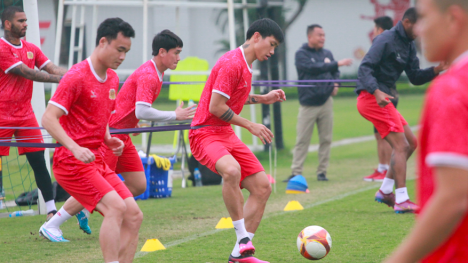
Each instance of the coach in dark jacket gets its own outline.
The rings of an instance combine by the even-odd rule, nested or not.
[[[285,182],[296,175],[302,174],[303,164],[307,155],[314,125],[317,124],[320,141],[319,152],[319,165],[317,169],[317,176],[318,180],[324,181],[328,180],[326,176],[326,170],[328,166],[332,137],[333,121],[333,101],[332,97],[338,92],[338,84],[331,82],[326,83],[309,83],[315,87],[298,87],[298,91],[300,106],[297,125],[297,134],[296,143],[293,154],[292,175]],[[329,50],[324,49],[325,37],[324,31],[320,25],[315,24],[307,28],[308,43],[304,44],[296,53],[295,59],[295,63],[298,74],[300,80],[305,80],[338,79],[340,73],[338,69],[341,66],[348,66],[352,64],[352,59],[347,59],[335,61],[332,54]]]
[[[340,75],[338,61],[335,61],[332,54],[329,50],[321,48],[320,50],[309,46],[309,43],[305,43],[296,53],[295,58],[295,64],[297,71],[299,80],[338,79]],[[319,106],[324,104],[328,99],[334,90],[334,83],[331,82],[327,83],[300,83],[305,84],[316,85],[312,88],[302,87],[298,87],[299,100],[301,105],[310,106]]]

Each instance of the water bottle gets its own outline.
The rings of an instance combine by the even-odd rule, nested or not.
[[[188,105],[188,107],[190,107],[196,104],[195,103],[193,100],[189,100]],[[195,108],[196,108],[196,107],[195,106]]]
[[[195,168],[194,172],[195,184],[196,187],[202,186],[202,181],[201,174],[198,168]]]
[[[9,215],[9,217],[13,217],[28,216],[33,216],[34,214],[34,212],[31,208],[30,210],[22,211],[17,211]]]

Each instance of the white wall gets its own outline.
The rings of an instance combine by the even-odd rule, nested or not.
[[[286,37],[288,62],[288,79],[297,79],[297,73],[294,64],[294,59],[295,53],[303,43],[307,43],[306,30],[307,26],[313,24],[320,24],[323,28],[326,34],[326,39],[325,48],[331,50],[336,60],[347,58],[353,58],[354,62],[352,66],[339,68],[342,74],[352,74],[356,73],[363,56],[371,46],[371,41],[368,34],[373,30],[374,24],[372,17],[386,15],[394,18],[396,14],[395,10],[404,12],[409,5],[413,5],[414,0],[308,0],[302,13],[291,26],[287,33]],[[290,7],[291,11],[285,15],[289,18],[297,6],[294,0],[285,0],[285,6]],[[419,56],[422,60],[422,68],[428,65],[419,53]]]
[[[215,23],[216,14],[220,10],[209,8],[204,9],[198,8],[191,9],[180,7],[179,14],[180,19],[178,23],[176,17],[176,8],[172,7],[150,7],[148,14],[148,32],[147,55],[145,61],[151,58],[151,46],[152,38],[159,32],[167,28],[180,36],[184,43],[183,51],[181,54],[182,59],[188,56],[196,56],[208,60],[211,68],[222,54],[215,54],[220,47],[215,41],[228,37],[227,32],[223,33]],[[132,47],[125,60],[119,69],[136,69],[142,64],[143,46],[142,40],[143,32],[143,11],[142,7],[138,7],[98,6],[98,24],[110,17],[119,17],[131,24],[135,31],[136,35],[132,42]],[[41,38],[44,34],[43,52],[52,60],[55,48],[55,16],[52,0],[40,0],[39,11],[39,17],[41,21],[51,21],[50,28],[41,30]],[[87,52],[86,56],[90,55],[95,45],[95,39],[93,38],[92,25],[93,8],[89,6],[85,8],[86,38],[86,48]],[[71,7],[68,7],[66,18],[71,20],[72,12]],[[79,19],[81,8],[77,8],[77,19]]]
[[[383,14],[395,17],[395,9],[406,9],[407,3],[413,4],[414,0],[308,0],[304,10],[287,32],[286,36],[288,63],[288,79],[296,79],[297,75],[294,63],[294,54],[301,45],[306,42],[306,26],[315,23],[322,25],[326,33],[326,48],[332,51],[336,59],[349,58],[355,59],[354,66],[339,68],[345,74],[351,74],[356,73],[362,56],[369,49],[371,42],[368,35],[374,25],[371,17]],[[180,19],[178,24],[176,17],[176,7],[151,7],[149,11],[149,18],[147,51],[148,57],[144,60],[151,59],[151,41],[155,34],[164,29],[169,29],[179,35],[184,42],[184,48],[181,57],[196,56],[208,60],[211,68],[222,54],[215,52],[222,47],[214,42],[223,39],[228,39],[227,29],[223,34],[219,26],[215,25],[216,15],[220,10],[208,8],[180,8],[179,15]],[[136,36],[132,41],[132,49],[119,69],[135,69],[142,64],[143,45],[142,40],[142,7],[123,7],[111,6],[109,7],[99,7],[98,16],[98,23],[109,17],[120,17],[131,24],[136,32]],[[50,27],[41,29],[41,36],[44,40],[42,47],[45,54],[52,60],[55,48],[55,11],[51,0],[39,0],[39,18],[41,22],[50,22]],[[87,57],[94,48],[94,42],[92,29],[92,7],[86,7],[85,16],[86,23]],[[288,11],[286,17],[290,16],[298,4],[294,0],[285,0],[285,6]],[[71,8],[70,6],[66,17],[71,19]],[[423,60],[422,66],[428,66],[427,62]],[[243,17],[236,17],[239,21]],[[370,16],[367,20],[364,16]]]

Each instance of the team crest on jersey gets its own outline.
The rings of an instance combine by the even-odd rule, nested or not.
[[[33,59],[34,57],[34,56],[33,52],[29,51],[28,50],[27,55],[28,59]]]
[[[116,94],[115,89],[111,89],[109,92],[109,97],[111,100],[115,100],[116,98]]]

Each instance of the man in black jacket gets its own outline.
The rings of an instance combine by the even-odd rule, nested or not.
[[[376,37],[369,51],[361,63],[358,73],[358,82],[356,91],[359,95],[357,101],[357,108],[362,116],[373,123],[379,133],[392,147],[393,151],[390,163],[390,167],[380,189],[376,193],[375,200],[394,208],[395,213],[415,212],[419,207],[409,200],[406,184],[406,162],[416,148],[417,140],[405,120],[389,100],[394,99],[397,95],[395,83],[404,70],[412,84],[421,85],[432,80],[445,68],[445,64],[425,69],[420,69],[414,40],[416,36],[413,29],[417,19],[416,8],[410,8],[405,13],[402,20],[393,28]],[[392,192],[396,180],[396,197]]]
[[[319,165],[317,169],[317,177],[319,181],[327,181],[326,172],[329,162],[330,148],[332,140],[333,118],[333,101],[332,96],[336,95],[338,91],[338,83],[329,82],[327,83],[309,83],[315,87],[298,87],[298,91],[300,106],[297,125],[297,134],[296,143],[293,154],[292,175],[284,181],[286,182],[296,175],[302,174],[303,164],[307,156],[309,146],[313,130],[314,124],[317,123],[320,143],[319,150]],[[307,27],[308,44],[307,42],[296,52],[295,59],[295,63],[299,79],[303,80],[338,79],[340,74],[338,68],[341,66],[348,66],[352,64],[352,59],[344,59],[339,61],[335,61],[332,54],[329,50],[324,49],[325,37],[324,31],[320,25],[314,24]]]

